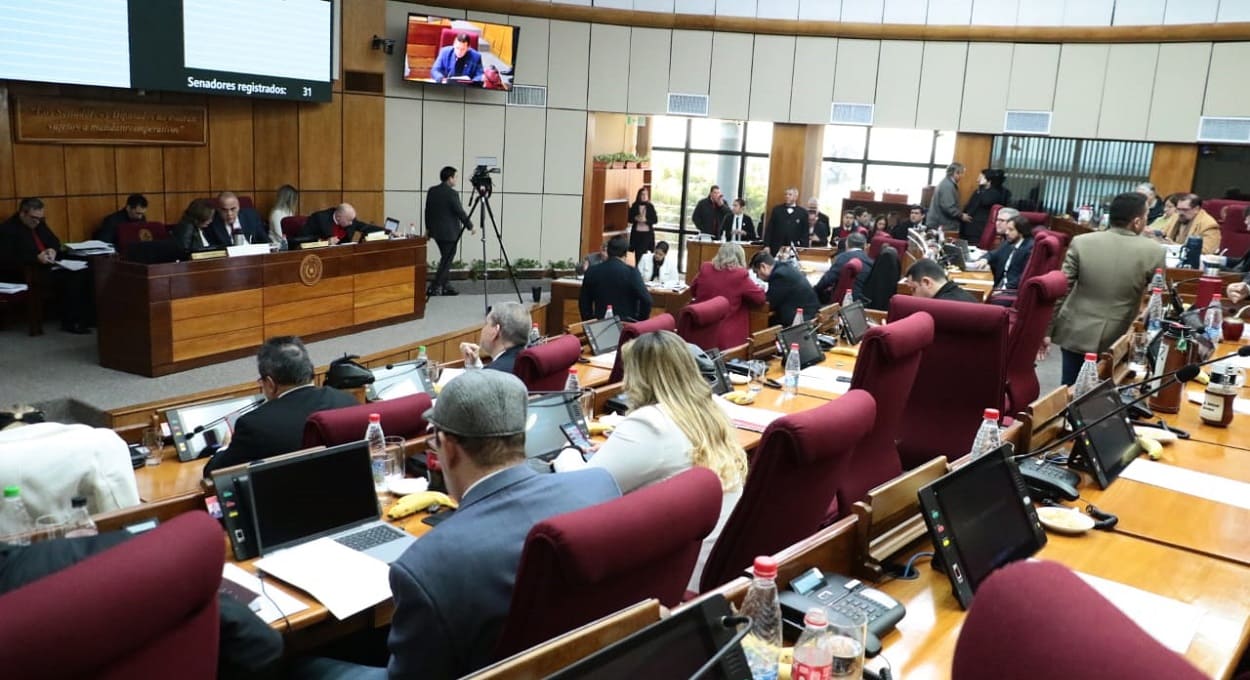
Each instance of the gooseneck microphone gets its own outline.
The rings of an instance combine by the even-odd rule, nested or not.
[[[224,415],[197,426],[191,432],[186,435],[188,439],[214,427],[219,424],[228,420],[245,414],[265,403],[264,399],[249,403],[239,408],[233,410]]]

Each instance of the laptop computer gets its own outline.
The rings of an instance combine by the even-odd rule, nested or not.
[[[327,537],[341,544],[387,563],[393,562],[416,540],[413,536],[383,521],[373,483],[368,443],[362,440],[294,456],[259,461],[248,466],[245,488],[248,508],[255,535],[257,553],[262,556]]]
[[[394,234],[398,231],[400,224],[398,219],[386,216],[383,227],[384,231],[388,234]]]
[[[578,392],[566,391],[531,393],[527,411],[525,447],[527,460],[534,469],[543,472],[551,472],[549,464],[569,443],[560,427],[573,422],[584,435],[589,436],[589,430],[580,407]]]
[[[592,354],[596,356],[607,354],[618,350],[621,330],[621,320],[615,316],[607,319],[588,321],[583,324]]]

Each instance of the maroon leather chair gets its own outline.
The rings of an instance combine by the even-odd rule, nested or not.
[[[868,434],[861,439],[850,455],[845,473],[838,482],[836,505],[831,507],[827,520],[834,520],[849,513],[854,502],[861,500],[870,489],[899,475],[903,472],[896,442],[902,437],[904,408],[918,372],[923,352],[932,344],[934,336],[934,321],[927,313],[919,312],[896,322],[869,328],[862,339],[851,382],[851,389],[862,389],[873,397],[876,404],[876,417]]]
[[[577,337],[570,335],[563,335],[550,339],[545,343],[522,350],[515,361],[514,374],[523,381],[529,391],[555,391],[563,389],[568,377],[568,369],[575,365],[581,352],[581,344]]]
[[[892,323],[919,312],[927,312],[934,320],[934,339],[932,345],[924,351],[914,384],[904,409],[902,435],[898,447],[903,470],[909,470],[940,455],[953,459],[970,450],[985,408],[1001,408],[1004,400],[1006,376],[1005,369],[1009,319],[1009,310],[1005,307],[896,295],[892,300],[887,319]]]
[[[1018,561],[995,571],[981,584],[963,624],[955,648],[951,680],[994,680],[1007,676],[1017,680],[1037,680],[1057,678],[1113,680],[1138,680],[1144,678],[1167,678],[1171,680],[1196,680],[1207,677],[1183,658],[1160,644],[1068,568],[1050,561]],[[1064,625],[1046,625],[1038,622],[1064,621]]]
[[[996,230],[996,221],[998,212],[1003,206],[996,204],[991,208],[988,220],[983,230],[978,246],[983,250],[990,250],[994,248],[998,238]],[[1021,215],[1025,216],[1033,227],[1048,225],[1049,220],[1049,214],[1044,212],[1029,212],[1021,211]]]
[[[201,510],[180,515],[153,530],[8,593],[0,597],[0,664],[6,678],[90,678],[101,680],[168,677],[173,673],[182,680],[213,680],[217,673],[219,622],[217,592],[220,585],[225,548],[220,525]],[[164,576],[156,593],[147,574]]]
[[[834,501],[839,482],[851,453],[874,424],[876,409],[873,397],[864,390],[850,390],[843,396],[812,409],[784,416],[772,422],[765,431],[753,457],[740,499],[723,528],[708,558],[700,579],[700,592],[706,592],[742,574],[757,555],[770,555],[816,532],[824,521],[827,509]]]
[[[439,49],[453,44],[456,36],[464,32],[469,37],[469,45],[471,49],[478,50],[480,35],[481,34],[471,29],[461,29],[445,28],[440,32],[439,41]]]
[[[423,416],[432,405],[431,397],[423,392],[403,397],[342,408],[316,412],[309,416],[304,428],[303,443],[304,447],[319,446],[332,446],[364,439],[370,413],[379,413],[383,430],[389,436],[401,436],[408,440],[426,434],[427,423]]]
[[[717,296],[708,300],[687,305],[679,311],[677,321],[677,334],[685,340],[705,350],[713,348],[724,350],[732,347],[720,335],[722,323],[729,314],[730,310],[729,302],[723,296]]]
[[[676,324],[673,316],[667,312],[643,321],[624,323],[621,330],[616,358],[609,379],[609,384],[619,383],[623,378],[623,359],[619,350],[629,341],[645,333],[665,330],[676,332]]]
[[[1067,277],[1060,271],[1052,271],[1045,274],[1026,280],[1017,299],[1010,326],[1006,359],[1006,413],[1014,415],[1024,410],[1027,405],[1039,397],[1040,391],[1035,365],[1036,357],[1051,322],[1056,304],[1068,291]]]
[[[875,260],[879,254],[882,247],[886,245],[890,245],[894,247],[898,254],[900,259],[908,252],[908,241],[900,239],[895,239],[885,234],[877,233],[871,240],[868,246],[867,253],[869,257]]]
[[[1060,269],[1066,249],[1058,233],[1043,229],[1039,229],[1034,232],[1034,244],[1019,280],[1021,286],[1031,279]],[[989,301],[993,304],[1014,307],[1019,295],[1018,290],[994,291]]]
[[[717,524],[723,495],[720,479],[707,468],[695,467],[665,480],[640,489],[615,500],[541,521],[530,530],[519,563],[510,609],[495,650],[497,658],[504,658],[645,599],[656,598],[669,607],[680,603],[703,540]],[[663,522],[663,530],[657,530],[657,519]]]
[[[282,219],[280,226],[282,232],[287,239],[291,238],[299,235],[303,229],[308,218],[307,216],[289,216]]]
[[[854,282],[861,272],[863,268],[863,264],[862,260],[856,259],[851,259],[844,264],[842,269],[839,273],[839,277],[830,300],[831,303],[840,303],[843,299],[847,291],[853,289]]]
[[[124,259],[130,246],[139,241],[162,240],[169,237],[169,229],[164,223],[150,222],[126,222],[119,225],[117,231],[117,251]]]
[[[1245,223],[1245,211],[1250,208],[1250,202],[1221,199],[1210,199],[1204,201],[1202,206],[1219,224],[1221,228],[1221,248],[1228,249],[1227,256],[1234,259],[1242,257],[1250,248],[1250,232]]]

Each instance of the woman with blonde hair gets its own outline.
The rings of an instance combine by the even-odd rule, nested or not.
[[[576,453],[564,452],[556,462],[556,469],[565,470],[588,465],[606,468],[611,474],[624,494],[673,476],[694,466],[708,468],[720,478],[724,494],[721,512],[716,526],[703,543],[691,583],[696,588],[706,558],[740,495],[748,467],[745,453],[738,443],[733,427],[725,413],[713,404],[710,387],[703,378],[686,342],[669,330],[641,335],[621,348],[624,370],[624,389],[632,409],[585,464]]]
[[[750,334],[749,308],[765,304],[765,292],[750,276],[746,267],[746,260],[743,248],[736,243],[724,243],[712,261],[703,263],[691,286],[692,302],[702,302],[718,296],[723,297],[729,302],[730,311],[719,327],[717,332],[719,349],[726,349],[748,342]]]
[[[269,216],[269,237],[271,243],[281,245],[285,239],[281,227],[282,219],[296,215],[298,210],[298,203],[299,195],[297,190],[289,184],[285,184],[277,189],[275,204]]]

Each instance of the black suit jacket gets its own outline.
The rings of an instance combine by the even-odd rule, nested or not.
[[[350,395],[333,388],[311,386],[294,389],[246,414],[238,419],[229,447],[212,456],[203,469],[206,478],[215,470],[301,449],[305,422],[314,412],[356,405],[355,399]]]
[[[31,229],[21,222],[16,213],[7,220],[0,224],[0,264],[11,266],[31,265],[38,264],[38,256],[40,252],[31,233]],[[61,242],[42,220],[34,229],[45,249],[50,248],[60,252]]]
[[[698,201],[692,215],[692,221],[701,233],[705,233],[715,237],[718,230],[718,225],[723,225],[724,217],[731,213],[728,203],[723,200],[719,207],[713,204],[710,198],[706,197]]]
[[[775,256],[782,245],[795,245],[806,248],[809,244],[806,209],[796,206],[788,206],[784,204],[779,204],[772,209],[765,227],[764,241]]]
[[[818,311],[820,304],[813,288],[799,269],[790,263],[777,262],[769,276],[766,297],[770,307],[770,324],[778,324],[784,327],[790,326],[797,309],[804,309],[805,318],[810,319]]]
[[[804,245],[810,245],[814,247],[828,247],[832,230],[829,222],[826,216],[819,212],[815,225],[809,228],[808,240]]]
[[[301,236],[311,236],[323,240],[327,240],[334,236],[334,221],[333,216],[337,206],[312,213],[308,218],[301,232]],[[346,242],[352,240],[355,233],[360,232],[366,233],[379,229],[374,226],[354,218],[352,222],[345,228],[346,232],[342,240]],[[262,238],[267,239],[262,233]]]
[[[1005,241],[996,249],[987,255],[986,259],[994,275],[995,288],[1004,288],[998,284],[1004,279],[1005,272],[1006,283],[1005,290],[1018,290],[1020,282],[1020,278],[1030,256],[1033,245],[1033,238],[1024,238],[1014,246]],[[1008,258],[1014,248],[1016,252],[1010,258],[1010,262],[1008,267]]]
[[[237,219],[249,243],[268,243],[268,235],[265,227],[258,213],[253,208],[241,208]],[[229,244],[233,244],[233,237],[226,228],[224,221],[219,213],[215,212],[210,228],[219,234],[226,234],[229,240]]]
[[[104,218],[101,224],[92,235],[93,239],[104,241],[112,244],[117,245],[117,231],[120,225],[127,223],[132,221],[124,207],[116,212],[110,214]]]
[[[184,251],[191,252],[225,247],[232,244],[229,235],[222,224],[215,225],[211,224],[204,230],[205,236],[209,243],[207,247],[203,245],[196,233],[198,228],[190,221],[184,220],[175,225],[173,232],[173,238]]]
[[[463,208],[459,194],[454,188],[443,182],[428,189],[425,210],[425,226],[428,236],[437,241],[455,241],[459,239],[462,229],[473,229],[473,224]]]
[[[619,258],[609,257],[606,261],[587,270],[584,276],[579,297],[579,312],[582,320],[602,319],[608,305],[612,305],[615,316],[633,320],[644,320],[649,319],[653,301],[638,271]]]
[[[510,373],[514,372],[514,366],[517,357],[525,347],[523,346],[513,346],[493,358],[486,368]]]
[[[754,223],[749,216],[744,213],[742,215],[742,228],[745,234],[737,239],[739,241],[753,241],[757,239]],[[735,217],[731,212],[725,216],[721,224],[719,238],[725,241],[729,241],[733,240],[733,226]]]
[[[934,294],[934,299],[961,301],[977,303],[981,302],[977,297],[962,288],[952,281],[948,281]]]

